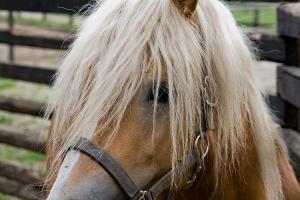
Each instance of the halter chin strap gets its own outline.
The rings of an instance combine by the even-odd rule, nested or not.
[[[106,151],[99,146],[95,144],[91,141],[85,138],[81,137],[75,145],[69,148],[69,150],[75,150],[80,152],[88,156],[104,168],[127,195],[129,199],[136,200],[152,200],[156,199],[159,195],[170,187],[172,182],[171,183],[172,176],[171,171],[168,172],[161,178],[149,188],[145,190],[138,188],[125,171],[116,160],[111,157]],[[206,133],[208,132],[203,132],[205,135],[202,136],[198,135],[195,141],[195,144],[192,150],[188,155],[187,158],[182,167],[182,173],[184,174],[191,170],[195,167],[194,173],[191,178],[184,187],[184,189],[188,189],[194,183],[201,168],[200,162],[202,162],[198,147],[198,140],[201,138],[206,138]],[[206,152],[202,155],[202,159],[205,157],[208,151],[208,146]],[[175,181],[179,179],[181,177],[175,177]]]

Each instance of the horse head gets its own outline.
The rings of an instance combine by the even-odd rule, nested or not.
[[[220,2],[216,0],[202,1],[190,0],[104,0],[94,5],[90,15],[82,26],[68,55],[60,67],[47,113],[54,113],[47,148],[47,173],[46,188],[50,190],[48,200],[68,200],[83,199],[87,200],[106,199],[160,199],[184,197],[194,200],[197,196],[209,199],[213,195],[223,195],[224,191],[216,192],[220,187],[232,192],[226,198],[235,199],[248,192],[257,199],[280,199],[282,195],[281,180],[276,157],[276,147],[275,124],[269,115],[260,93],[253,83],[250,67],[255,64],[249,45],[238,28],[229,10]],[[237,186],[247,179],[247,183],[238,191]]]

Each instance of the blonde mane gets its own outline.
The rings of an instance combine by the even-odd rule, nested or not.
[[[235,155],[239,150],[245,148],[246,134],[244,123],[244,115],[241,111],[241,106],[245,108],[251,124],[252,135],[258,155],[262,178],[267,195],[267,199],[272,200],[282,199],[281,181],[276,159],[275,144],[275,125],[270,116],[260,93],[253,83],[251,69],[255,62],[244,35],[239,30],[232,15],[226,6],[218,0],[202,0],[198,3],[196,20],[192,21],[185,18],[170,0],[103,0],[95,5],[91,14],[81,28],[73,45],[58,72],[51,101],[47,110],[48,116],[55,111],[51,132],[50,153],[56,157],[51,168],[49,179],[58,170],[59,156],[80,136],[91,137],[97,126],[103,128],[108,126],[115,127],[111,135],[111,139],[117,136],[118,129],[126,108],[135,95],[149,66],[149,53],[156,70],[154,79],[160,80],[162,68],[166,68],[168,75],[169,97],[169,108],[172,145],[172,157],[174,173],[177,174],[175,163],[183,155],[179,152],[188,152],[191,148],[195,135],[195,129],[201,130],[201,103],[204,99],[204,88],[210,94],[210,98],[217,101],[214,118],[217,138],[215,169],[224,161],[229,169],[234,170]],[[203,81],[206,75],[210,76],[208,86]]]

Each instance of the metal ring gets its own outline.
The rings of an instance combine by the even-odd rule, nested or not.
[[[206,103],[211,107],[215,107],[217,105],[217,101],[213,102],[213,103],[207,100],[206,99]]]
[[[195,140],[194,146],[197,147],[199,140],[201,137],[200,133],[199,136],[198,134]]]
[[[208,80],[209,76],[207,75],[204,80],[205,85],[209,86],[208,85]]]
[[[205,151],[203,155],[202,156],[202,161],[203,161],[208,153],[209,149],[209,142],[207,142],[206,150]]]
[[[209,142],[207,142],[207,145],[205,151],[202,155],[202,160],[205,158],[208,153],[210,145],[209,146]],[[200,138],[201,138],[201,137],[200,133],[196,138],[195,141],[194,146],[195,144],[195,148],[197,148],[198,143]]]
[[[204,101],[211,107],[215,107],[217,105],[218,101],[217,99],[215,102],[210,102],[208,93],[206,89],[206,87],[204,87],[204,89],[205,95],[207,99]],[[206,86],[210,85],[208,83],[208,79],[211,78],[207,75],[204,80],[205,86]]]
[[[145,195],[146,195],[148,191],[144,190],[139,190],[140,195],[141,195],[138,200],[146,200]]]
[[[199,164],[200,162],[200,160],[198,160],[197,163],[197,165],[195,170],[192,176],[186,183],[185,188],[187,188],[191,187],[197,178],[198,176],[198,174],[202,168],[203,167]],[[208,153],[209,149],[209,143],[208,143],[205,151],[201,157],[202,161],[201,159],[202,162]],[[195,144],[194,142],[195,147],[193,148],[196,148],[198,152],[198,147],[197,147],[199,140],[201,137],[200,133],[199,136],[198,134],[195,140]]]

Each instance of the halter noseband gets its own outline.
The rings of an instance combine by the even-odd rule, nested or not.
[[[131,200],[153,200],[157,198],[160,194],[171,186],[171,171],[169,171],[149,188],[146,190],[138,188],[125,171],[116,160],[111,157],[105,150],[91,141],[85,138],[81,137],[76,144],[68,149],[68,151],[75,150],[80,152],[88,156],[100,165],[108,173],[123,190]],[[195,141],[194,147],[193,147],[191,152],[188,155],[186,161],[182,167],[183,174],[186,173],[194,167],[195,169],[193,174],[190,180],[186,182],[184,189],[188,189],[193,185],[201,168],[200,164],[201,160],[200,153],[198,147],[198,142],[201,137],[200,135],[198,135]],[[203,159],[208,151],[208,146],[205,152],[202,157]],[[203,132],[206,134],[202,137],[207,137],[206,132]],[[179,177],[176,178],[179,179]]]

